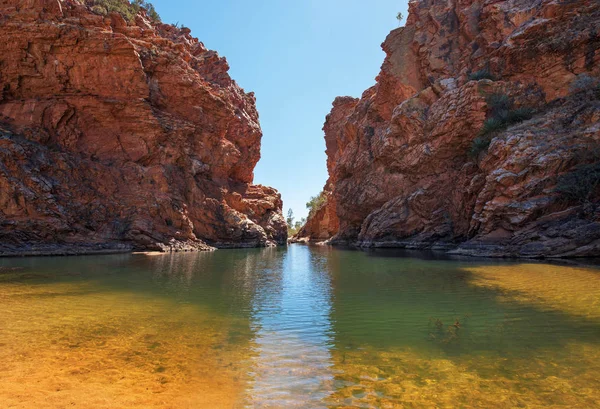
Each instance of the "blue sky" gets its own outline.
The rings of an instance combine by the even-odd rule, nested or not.
[[[407,0],[303,0],[299,1],[269,0],[255,1],[239,0],[198,1],[190,0],[152,0],[164,22],[182,24],[192,29],[192,35],[199,38],[207,47],[226,57],[231,67],[230,74],[247,92],[255,91],[263,134],[261,160],[255,170],[255,183],[273,186],[282,193],[285,214],[290,207],[298,218],[307,215],[305,203],[322,189],[327,178],[325,147],[322,126],[336,96],[348,95],[359,97],[365,89],[373,85],[384,58],[380,45],[390,31],[398,26],[397,13],[407,14]]]

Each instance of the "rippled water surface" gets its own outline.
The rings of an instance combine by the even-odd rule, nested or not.
[[[130,255],[67,258],[0,259],[0,408],[489,408],[600,408],[600,272],[597,268],[517,262],[434,260],[385,253],[370,253],[295,246],[286,249],[232,250],[198,254]]]

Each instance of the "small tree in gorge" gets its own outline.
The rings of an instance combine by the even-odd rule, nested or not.
[[[306,222],[306,218],[302,218],[301,220],[297,221],[294,222],[294,217],[293,210],[290,208],[288,211],[286,221],[288,229],[288,236],[291,237],[295,235],[299,232]]]
[[[296,233],[301,230],[301,229],[306,223],[306,218],[301,218],[301,220],[300,221],[296,221],[294,227],[295,233]]]

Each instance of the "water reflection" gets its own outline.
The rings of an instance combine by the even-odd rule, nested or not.
[[[281,265],[274,268],[261,271],[262,278],[254,299],[252,322],[256,335],[254,346],[256,354],[252,362],[252,388],[249,394],[248,403],[249,407],[272,408],[310,408],[323,407],[323,400],[331,391],[333,377],[331,352],[332,338],[330,317],[331,309],[331,285],[324,258],[317,254],[311,253],[307,248],[294,246],[286,253]]]

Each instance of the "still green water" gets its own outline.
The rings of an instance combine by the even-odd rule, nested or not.
[[[222,250],[215,253],[0,259],[0,408],[548,408],[600,408],[600,272],[597,268],[521,262],[428,259],[395,252],[370,253],[293,245],[286,249]]]

